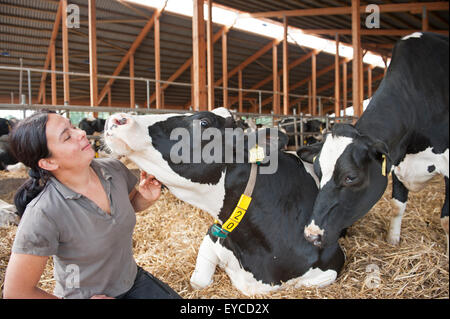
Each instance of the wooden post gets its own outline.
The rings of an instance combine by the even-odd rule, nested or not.
[[[160,16],[155,16],[154,29],[154,41],[155,63],[155,78],[156,82],[155,83],[156,105],[156,109],[161,109],[161,84],[159,81],[161,80],[160,55]]]
[[[361,104],[360,98],[361,96],[360,88],[361,76],[361,50],[360,27],[360,0],[352,0],[352,38],[353,50],[352,79],[352,83],[353,93],[352,91],[353,101],[354,115],[360,118]]]
[[[67,16],[67,0],[61,0],[62,9],[62,13],[61,17],[62,21],[62,42],[63,68],[63,72],[69,72],[69,50],[68,39]],[[70,105],[70,82],[68,73],[63,75],[64,95],[64,105]]]
[[[238,94],[239,100],[239,109],[238,107],[239,112],[243,112],[243,102],[242,85],[243,87],[242,78],[242,70],[239,70],[238,75],[238,86],[239,90]]]
[[[312,80],[308,81],[308,112],[311,116],[312,114],[312,81],[310,81]]]
[[[98,91],[97,68],[97,58],[96,35],[96,4],[95,0],[89,0],[88,8],[89,10],[88,17],[89,15],[89,62],[90,84],[90,100],[91,106],[98,106]]]
[[[57,105],[57,98],[56,73],[51,73],[51,77],[52,105]],[[51,46],[51,69],[52,71],[56,71],[56,59],[55,54],[56,56],[55,49],[55,42],[53,42]]]
[[[343,66],[343,105],[342,107],[344,111],[344,117],[346,113],[346,109],[348,105],[347,96],[347,63],[348,62],[344,61]]]
[[[274,114],[280,114],[279,105],[277,104],[278,100],[277,96],[278,86],[278,61],[277,48],[277,44],[273,43],[272,52],[273,72],[273,110]]]
[[[335,116],[339,118],[340,112],[340,74],[339,69],[340,71],[339,50],[339,36],[337,33],[335,37],[336,44],[335,65]]]
[[[135,84],[134,79],[132,79],[135,75],[134,68],[134,55],[131,55],[129,59],[129,75],[131,79],[130,79],[130,108],[135,108]]]
[[[61,20],[62,10],[61,1],[58,6],[58,7],[53,28],[49,45],[46,58],[43,69],[46,71],[51,63],[51,56],[52,46],[53,46],[57,36],[58,35],[59,27]],[[42,99],[45,93],[45,83],[47,76],[48,72],[43,72],[41,76],[40,88],[39,90],[38,99],[36,103],[40,103],[41,99]],[[46,104],[45,102],[42,103]]]
[[[203,10],[203,0],[194,0],[193,3],[194,11],[192,21],[193,25],[192,29],[193,39],[193,53],[194,95],[194,102],[193,109],[196,111],[202,111],[207,110],[206,76],[205,53],[205,26]]]
[[[314,54],[313,53],[311,62],[312,66],[312,93],[312,114],[314,117],[317,113],[317,99],[316,95],[317,89],[317,81],[316,62],[316,54]]]
[[[223,107],[228,108],[228,63],[227,46],[227,32],[224,31],[222,35],[222,71],[223,85],[222,83],[223,89]]]
[[[368,80],[368,98],[372,97],[372,72],[373,66],[371,65],[369,65],[367,72],[368,76],[367,74]]]
[[[208,11],[207,34],[207,67],[208,75],[207,73],[208,87],[207,91],[208,95],[208,110],[211,111],[214,107],[214,54],[213,41],[212,36],[213,38],[212,19],[212,0],[208,0]]]
[[[111,86],[108,90],[108,106],[112,106],[112,101],[111,90]]]
[[[428,14],[426,6],[423,6],[422,11],[422,31],[427,32],[429,28],[429,23]]]
[[[284,31],[283,48],[283,115],[287,115],[289,111],[289,80],[288,59],[288,49],[287,34],[288,28],[287,17],[284,17],[283,20]]]

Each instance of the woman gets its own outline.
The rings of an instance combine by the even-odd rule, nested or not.
[[[136,222],[135,211],[145,210],[159,198],[162,185],[152,176],[142,172],[138,191],[134,188],[138,179],[119,161],[112,159],[94,159],[94,151],[86,137],[86,133],[72,125],[68,119],[52,112],[39,112],[23,120],[11,133],[11,147],[18,160],[30,167],[30,179],[18,189],[14,199],[19,215],[23,215],[17,231],[5,277],[3,298],[180,298],[172,289],[135,264],[132,251],[132,233]],[[56,285],[53,296],[37,287],[49,256],[53,256]]]

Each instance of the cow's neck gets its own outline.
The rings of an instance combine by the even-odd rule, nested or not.
[[[391,159],[395,163],[402,159],[406,153],[409,142],[415,131],[415,121],[416,115],[411,113],[415,110],[407,107],[408,101],[399,101],[395,94],[388,95],[384,92],[380,95],[375,94],[369,108],[365,111],[355,126],[359,133],[383,141],[388,147]],[[391,107],[395,104],[395,108]]]
[[[181,176],[173,171],[167,162],[162,158],[161,153],[155,150],[147,150],[144,152],[136,152],[127,156],[138,165],[140,169],[144,170],[153,175],[170,190],[171,193],[179,199],[205,211],[215,218],[217,218],[224,201],[225,195],[225,177],[226,171],[223,172],[221,177],[216,184],[206,184],[194,182],[187,178]]]

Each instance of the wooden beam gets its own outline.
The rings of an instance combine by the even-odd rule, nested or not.
[[[427,32],[429,28],[429,22],[427,8],[428,7],[424,6],[422,8],[422,31]]]
[[[188,60],[184,61],[186,62],[165,81],[169,82],[173,82],[174,81],[182,74],[192,65],[193,57],[191,56]],[[213,43],[214,43],[219,40],[222,36],[222,35],[227,33],[230,29],[229,27],[225,26],[224,26],[214,35],[213,39]],[[161,90],[163,91],[168,87],[170,86],[170,83],[165,83],[161,85]],[[156,98],[156,93],[153,93],[150,99],[150,103],[152,103]]]
[[[340,74],[339,69],[340,71],[339,54],[339,36],[340,35],[336,34],[335,39],[336,44],[335,63],[335,112],[336,116],[339,116],[340,112],[340,84],[339,86],[340,78]]]
[[[273,97],[272,102],[273,100],[273,105],[272,109],[274,114],[280,114],[279,105],[277,104],[278,100],[277,96],[278,88],[278,59],[277,45],[274,43],[272,43],[272,66],[273,74],[272,78],[273,82]]]
[[[61,22],[62,8],[61,3],[59,3],[55,18],[55,22],[54,22],[49,45],[43,69],[46,70],[48,69],[51,61],[51,56],[52,46],[54,46],[55,41],[58,34],[60,22]],[[48,73],[44,72],[43,72],[41,76],[40,88],[39,91],[37,103],[40,103],[44,93],[45,87],[45,83],[47,76]]]
[[[297,59],[288,64],[288,70],[290,70],[299,65],[307,61],[313,54],[317,54],[321,52],[317,50],[311,50],[311,51]],[[250,90],[256,90],[261,87],[273,80],[273,74],[272,74],[259,82],[250,88]],[[238,99],[236,98],[232,98],[230,104],[228,105],[232,105],[238,101]],[[283,69],[279,69],[277,75],[281,75],[283,71]],[[244,98],[247,94],[247,92],[243,92],[243,93]],[[291,86],[288,90],[292,90]]]
[[[242,90],[243,86],[242,77],[242,70],[239,70],[238,75],[238,84],[239,92],[238,90],[239,104],[239,109],[238,107],[239,112],[243,112],[243,97]]]
[[[129,67],[130,85],[129,83],[130,89],[130,108],[134,108],[136,107],[135,102],[135,82],[133,78],[135,77],[134,66],[134,55],[131,55],[129,59]]]
[[[192,19],[193,54],[194,88],[194,102],[193,107],[195,111],[202,111],[207,110],[206,74],[205,55],[205,25],[203,7],[204,0],[194,0],[193,5],[194,11]]]
[[[367,85],[368,87],[368,98],[372,97],[372,71],[373,67],[371,66],[369,66],[367,71],[368,73],[367,72],[368,76],[367,74],[368,83]]]
[[[56,73],[51,73],[51,89],[52,101],[52,105],[57,105],[57,98]],[[56,71],[56,61],[55,54],[56,56],[55,50],[56,52],[55,46],[55,42],[52,42],[51,49],[51,69],[52,71]]]
[[[248,58],[228,73],[228,79],[237,74],[240,69],[242,70],[247,66],[252,63],[266,53],[275,46],[277,46],[278,45],[280,41],[278,39],[274,39],[268,43],[254,54]],[[222,79],[220,79],[215,82],[216,87],[222,84]]]
[[[342,70],[343,76],[343,103],[342,107],[344,111],[344,117],[345,115],[345,111],[347,107],[348,103],[347,98],[347,62],[344,62],[343,65],[343,72]]]
[[[208,87],[207,91],[208,105],[208,110],[211,111],[214,107],[214,51],[212,38],[213,34],[212,17],[212,0],[208,0],[208,11],[207,34],[207,73],[208,71],[207,77]]]
[[[352,73],[353,75],[352,83],[353,93],[352,92],[353,99],[353,103],[354,113],[356,117],[360,117],[360,107],[361,103],[360,98],[361,94],[360,89],[361,74],[360,73],[361,69],[360,68],[362,58],[361,57],[361,49],[360,26],[360,0],[352,0],[352,33],[353,55]]]
[[[283,20],[284,37],[283,38],[283,115],[287,115],[289,111],[289,79],[288,58],[288,43],[287,39],[288,29],[288,24],[287,17],[284,17]]]
[[[161,83],[159,82],[161,79],[161,74],[160,51],[160,21],[159,16],[155,16],[154,29],[154,43],[155,65],[155,81],[156,79],[155,85],[156,107],[156,109],[161,109]]]
[[[359,34],[366,36],[405,36],[415,32],[420,32],[423,30],[415,29],[362,29]],[[343,35],[352,35],[352,29],[302,29],[302,32],[310,34],[327,35],[332,36],[336,34]],[[449,31],[447,30],[430,30],[428,31],[444,35],[448,35]]]
[[[310,79],[308,82],[308,114],[312,115],[312,83]]]
[[[301,9],[274,11],[241,14],[241,17],[263,18],[263,17],[267,18],[272,17],[280,18],[292,16],[298,17],[303,16],[337,15],[343,15],[352,14],[353,4],[352,6],[342,7],[331,7],[321,8]],[[395,12],[404,12],[421,13],[423,5],[430,11],[449,11],[449,2],[415,2],[413,3],[385,4],[380,4],[378,5],[380,13]],[[361,13],[365,13],[366,5],[354,9]]]
[[[156,10],[152,17],[149,19],[131,46],[114,71],[112,75],[115,76],[119,75],[128,62],[131,55],[133,55],[144,39],[153,26],[154,25],[155,17],[159,17],[163,10]],[[101,91],[99,97],[98,103],[100,104],[103,100],[107,93],[109,87],[115,82],[115,78],[110,78],[105,85]]]
[[[96,25],[96,0],[89,0],[88,8],[89,30],[89,62],[90,84],[90,100],[91,106],[98,106],[98,89],[97,68],[97,64]],[[110,100],[110,87],[109,89],[109,98]]]
[[[62,7],[62,12],[61,16],[62,22],[62,46],[63,68],[63,72],[69,72],[69,50],[67,20],[67,0],[60,0],[60,4]],[[70,83],[69,74],[63,74],[64,99],[64,104],[70,105]]]
[[[223,85],[222,83],[223,91],[223,107],[228,108],[228,69],[227,38],[227,32],[224,31],[222,35],[222,79]]]
[[[317,86],[317,74],[316,59],[317,55],[315,54],[313,54],[311,63],[312,71],[311,79],[312,81],[312,88],[311,92],[312,96],[312,114],[313,116],[317,114],[317,97],[316,99],[317,92],[316,94]]]

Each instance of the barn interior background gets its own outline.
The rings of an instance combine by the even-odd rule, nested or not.
[[[449,35],[448,1],[362,1],[334,0],[312,1],[282,0],[148,1],[128,0],[0,0],[0,117],[22,117],[37,108],[50,107],[61,110],[76,124],[84,117],[104,117],[120,109],[139,113],[198,110],[209,110],[220,105],[233,109],[242,115],[253,117],[262,124],[273,124],[283,117],[306,114],[324,121],[334,121],[336,115],[360,117],[365,102],[375,92],[385,73],[394,43],[402,37],[417,31],[429,31]],[[448,259],[445,255],[445,238],[439,219],[444,193],[443,181],[437,179],[422,192],[411,195],[402,229],[402,241],[399,246],[390,246],[385,240],[390,211],[390,188],[368,215],[352,227],[342,243],[347,255],[347,264],[337,282],[328,288],[281,291],[264,297],[285,298],[449,298]],[[234,289],[224,272],[217,270],[213,286],[201,291],[190,289],[189,278],[194,268],[197,250],[211,220],[209,216],[166,193],[156,205],[138,215],[135,237],[135,255],[138,263],[168,283],[185,298],[244,297]],[[16,226],[0,227],[0,283],[2,285]],[[15,190],[27,174],[0,171],[0,199],[10,203]],[[40,284],[51,291],[53,283],[50,264]],[[190,226],[185,223],[186,218],[197,221]]]

